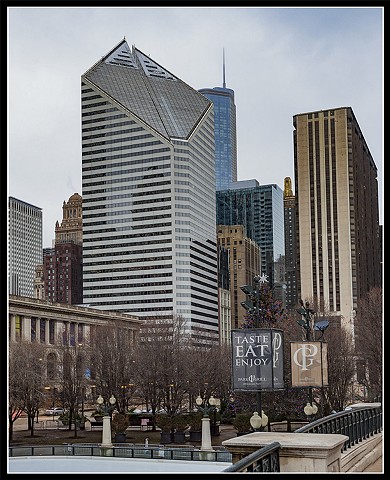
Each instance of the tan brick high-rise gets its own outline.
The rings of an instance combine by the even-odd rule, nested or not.
[[[240,287],[252,283],[255,276],[260,274],[261,264],[261,254],[259,245],[244,234],[244,227],[241,225],[217,225],[217,244],[226,248],[229,252],[230,289],[231,297],[231,328],[240,328],[243,322],[246,311],[240,304],[247,299],[246,294],[242,291]]]
[[[342,326],[349,329],[354,335],[354,319],[358,300],[373,287],[381,285],[381,261],[377,169],[351,107],[342,107],[333,109],[298,114],[293,117],[294,135],[295,190],[297,205],[298,284],[302,300],[316,301],[320,308],[341,319]]]

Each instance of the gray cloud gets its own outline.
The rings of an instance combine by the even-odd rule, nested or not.
[[[336,8],[194,7],[130,7],[126,8],[98,7],[10,7],[9,12],[9,66],[8,70],[9,92],[9,145],[8,174],[9,194],[42,208],[44,217],[44,246],[51,246],[56,220],[62,220],[62,202],[76,192],[81,193],[80,76],[124,37],[128,41],[195,89],[222,86],[222,49],[225,48],[227,86],[235,91],[238,139],[238,174],[240,180],[255,178],[262,184],[276,183],[282,188],[285,175],[294,178],[293,165],[292,117],[297,113],[346,106],[352,107],[378,169],[380,192],[382,187],[383,108],[383,10],[379,8]]]

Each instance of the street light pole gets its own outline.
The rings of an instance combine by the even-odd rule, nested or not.
[[[315,312],[314,310],[310,308],[310,304],[307,300],[304,305],[302,298],[300,302],[301,307],[296,311],[302,315],[302,319],[298,322],[306,331],[306,342],[315,341],[314,334],[313,316]],[[309,401],[304,408],[304,412],[308,417],[310,419],[312,415],[316,414],[318,410],[317,406],[314,404],[313,406],[313,396],[312,387],[309,386]]]
[[[308,402],[304,408],[304,412],[305,414],[309,419],[310,421],[311,416],[316,414],[318,410],[318,408],[316,405],[309,402]]]
[[[215,399],[212,394],[208,400],[204,399],[199,395],[196,399],[196,403],[198,410],[203,413],[202,422],[202,438],[200,460],[208,460],[208,456],[211,456],[206,452],[213,452],[214,450],[211,444],[211,437],[210,420],[209,413],[213,413],[216,412],[216,406],[219,402],[219,399]]]
[[[256,275],[253,279],[255,286],[245,285],[240,287],[243,292],[249,296],[251,301],[246,301],[240,303],[247,311],[253,315],[255,322],[255,328],[259,328],[260,320],[260,294],[259,285],[268,282],[267,275],[263,274],[260,276]],[[256,390],[256,403],[257,413],[259,412],[263,413],[262,407],[261,394],[261,390]],[[261,426],[259,430],[263,430],[263,426]]]
[[[250,423],[254,431],[262,431],[264,426],[265,427],[268,423],[268,416],[264,414],[264,411],[261,411],[261,416],[257,413],[259,412],[254,412],[254,413],[250,419]]]
[[[217,413],[220,408],[221,403],[220,400],[221,399],[216,398],[215,401],[215,407],[213,411],[213,421],[211,433],[211,436],[215,436],[220,434],[219,432],[219,428],[217,425]]]
[[[304,306],[304,304],[302,298],[300,301],[301,306],[297,311],[302,317],[302,319],[298,322],[306,331],[306,341],[311,341],[312,339],[313,327],[313,318],[314,310],[310,308],[310,304],[307,300]]]
[[[256,328],[259,328],[260,314],[260,294],[258,285],[259,283],[259,278],[261,277],[255,276],[253,281],[257,284],[255,290],[255,313],[256,311],[255,320],[255,324]],[[256,398],[257,410],[258,412],[262,412],[261,391],[262,390],[258,390],[256,393]]]
[[[109,399],[109,403],[104,401],[103,396],[99,395],[97,402],[101,411],[104,413],[103,420],[102,442],[101,445],[103,455],[110,456],[112,455],[112,446],[111,423],[111,419],[110,415],[113,411],[116,400],[112,394]]]

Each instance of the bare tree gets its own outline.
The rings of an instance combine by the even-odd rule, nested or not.
[[[87,380],[85,375],[87,366],[88,354],[85,346],[76,344],[72,345],[70,341],[65,341],[65,345],[60,348],[60,354],[59,382],[62,388],[62,396],[65,408],[68,410],[69,420],[69,431],[74,425],[74,436],[77,437],[77,427],[80,422],[79,408],[81,399]]]
[[[20,417],[23,412],[25,407],[23,389],[23,384],[20,377],[24,376],[25,366],[25,356],[22,354],[23,348],[17,343],[9,345],[9,371],[8,394],[8,404],[9,426],[9,438],[12,440],[14,422]]]
[[[299,322],[301,315],[296,312],[300,308],[301,304],[300,302],[294,310],[287,311],[283,318],[280,319],[278,327],[283,333],[283,341],[284,349],[283,353],[284,359],[283,363],[284,377],[284,389],[267,392],[264,392],[262,399],[263,401],[264,410],[267,414],[270,422],[282,420],[287,420],[288,424],[288,428],[290,428],[290,422],[304,417],[303,410],[307,402],[309,394],[308,388],[303,388],[291,387],[291,342],[300,341],[306,341],[307,336],[306,331]],[[240,400],[245,407],[245,397]],[[251,407],[252,411],[256,405],[252,404]],[[255,402],[252,395],[252,402]]]
[[[97,327],[90,340],[91,350],[91,373],[96,385],[96,392],[102,396],[106,402],[112,394],[117,400],[117,409],[121,412],[126,412],[127,398],[125,392],[132,383],[134,356],[133,332],[128,329],[124,323],[114,321],[107,325]]]
[[[210,361],[214,363],[214,369],[215,375],[214,380],[215,388],[214,395],[221,399],[221,402],[228,403],[231,393],[232,377],[231,379],[232,353],[232,349],[230,345],[222,344],[218,346],[210,349],[211,356]]]
[[[224,345],[211,346],[206,344],[204,347],[193,346],[191,350],[190,356],[187,356],[186,367],[186,376],[188,385],[189,401],[189,409],[192,410],[195,406],[195,398],[199,395],[204,399],[208,399],[212,395],[217,398],[228,401],[231,391],[231,358],[232,352],[230,346]]]
[[[151,408],[153,429],[155,425],[155,417],[157,412],[162,409],[172,416],[187,409],[188,399],[188,381],[186,364],[192,360],[191,351],[191,339],[186,330],[186,321],[180,316],[175,315],[171,318],[158,317],[146,320],[141,329],[136,359],[134,366],[135,380],[139,394],[146,400],[147,406]]]
[[[9,424],[10,434],[12,437],[13,423],[21,414],[21,410],[27,414],[28,418],[28,426],[32,437],[34,434],[34,419],[43,403],[44,399],[44,395],[43,390],[45,378],[45,368],[44,359],[45,349],[43,345],[37,343],[25,342],[10,343],[9,350]]]
[[[313,399],[318,405],[320,414],[327,415],[332,409],[339,410],[343,409],[349,400],[353,384],[355,371],[354,352],[352,338],[347,332],[342,329],[338,317],[331,317],[327,310],[317,310],[319,304],[314,299],[305,300],[304,305],[311,309],[312,321],[310,336],[310,341],[321,341],[327,343],[328,357],[328,386],[322,387],[316,387],[312,388]],[[304,418],[303,409],[309,397],[309,388],[291,388],[291,370],[290,341],[307,341],[306,322],[301,322],[301,314],[297,312],[302,307],[302,303],[296,306],[295,311],[290,311],[289,317],[282,320],[279,327],[283,330],[284,340],[284,371],[285,387],[284,391],[268,392],[264,393],[264,408],[267,408],[270,419],[280,419],[295,420],[299,418]],[[329,325],[326,331],[320,331],[312,328],[317,323],[328,319]]]
[[[339,411],[343,410],[348,403],[353,386],[355,371],[355,355],[352,334],[335,322],[330,324],[329,328],[327,329],[326,336],[328,344],[328,380],[329,386],[320,390],[322,397],[321,405],[323,409],[323,414],[328,415],[333,410]]]
[[[135,385],[135,390],[138,394],[145,402],[147,408],[152,410],[153,423],[153,429],[155,429],[155,417],[160,408],[163,401],[163,392],[160,387],[160,382],[161,356],[163,355],[161,347],[162,342],[161,340],[163,327],[156,325],[152,321],[152,324],[144,324],[141,329],[140,340],[135,349],[135,358],[133,368],[133,374],[132,378]]]
[[[357,372],[358,382],[364,386],[367,396],[367,401],[373,401],[382,395],[383,350],[383,307],[382,288],[377,287],[370,290],[368,294],[358,302],[355,320],[356,345],[357,363]]]

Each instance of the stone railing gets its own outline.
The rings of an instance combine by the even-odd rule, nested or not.
[[[280,472],[341,472],[341,451],[344,444],[348,437],[344,435],[334,434],[318,434],[271,432],[255,432],[249,434],[223,441],[222,443],[232,454],[232,460],[234,464],[246,456],[267,445],[277,442],[280,444],[279,454]]]
[[[325,417],[304,427],[293,433],[283,432],[256,432],[227,440],[221,443],[232,453],[233,465],[266,446],[276,442],[280,444],[279,453],[280,472],[363,472],[381,456],[382,436],[382,425],[381,404],[361,404],[353,406],[347,411]]]

